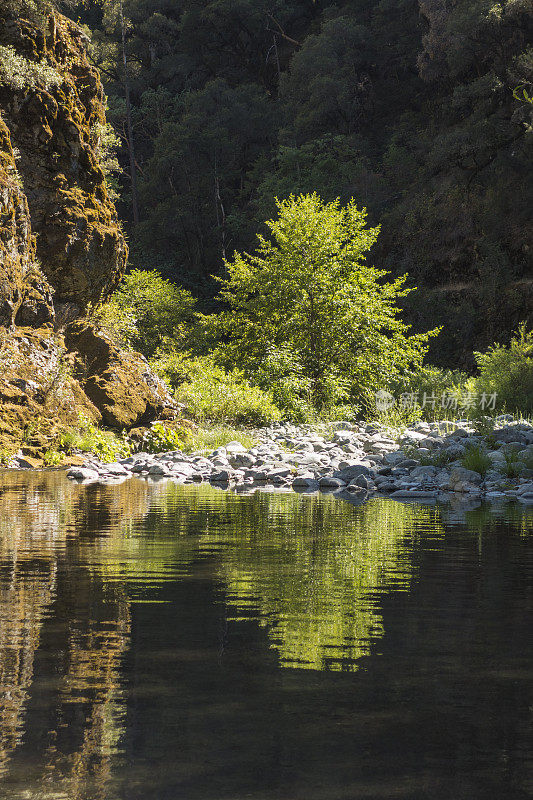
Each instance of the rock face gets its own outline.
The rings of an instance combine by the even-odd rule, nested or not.
[[[35,261],[35,241],[32,235],[28,206],[17,170],[8,130],[0,117],[0,325],[9,327],[14,324],[29,325],[41,325],[53,320],[52,291]]]
[[[69,425],[78,426],[80,413],[92,422],[99,422],[102,416],[85,394],[71,373],[70,357],[61,336],[48,327],[37,329],[19,327],[9,330],[0,328],[0,365],[2,372],[0,378],[0,450],[4,455],[20,449],[26,455],[40,455],[60,431]]]
[[[0,81],[0,113],[10,133],[12,146],[19,152],[18,169],[27,200],[33,233],[37,235],[37,255],[44,273],[55,291],[54,304],[60,317],[78,315],[89,302],[97,301],[115,287],[126,266],[127,249],[113,203],[107,192],[105,178],[99,162],[98,145],[101,128],[105,123],[103,91],[97,70],[89,64],[85,52],[82,32],[74,23],[54,12],[40,23],[20,18],[9,2],[0,6],[0,42],[33,63],[46,63],[61,77],[61,83],[53,86],[38,85],[21,88]]]
[[[75,373],[87,395],[101,413],[104,423],[115,428],[129,428],[149,422],[157,418],[174,416],[175,405],[164,383],[153,373],[144,357],[137,353],[119,349],[105,333],[84,322],[72,322],[65,330],[65,339],[68,349],[77,354],[77,364]]]
[[[120,280],[127,261],[127,249],[101,166],[99,143],[105,121],[104,98],[98,73],[87,61],[82,30],[65,17],[16,0],[0,0],[0,248],[0,464],[7,454],[21,450],[25,456],[41,455],[62,430],[77,426],[80,416],[122,429],[173,413],[174,405],[165,386],[151,371],[141,355],[117,348],[109,339],[87,326],[71,324],[92,303],[105,298]],[[9,73],[9,60],[20,68],[28,74]],[[66,338],[59,332],[67,323]]]

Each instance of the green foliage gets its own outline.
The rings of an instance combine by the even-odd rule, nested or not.
[[[489,395],[496,394],[496,408],[500,410],[513,411],[518,411],[524,414],[533,414],[533,330],[528,331],[524,322],[519,328],[508,346],[496,344],[483,353],[476,351],[475,356],[479,371],[479,375],[475,381],[477,392]]]
[[[193,328],[195,301],[191,294],[163,277],[155,270],[147,271],[135,269],[127,275],[119,288],[105,306],[98,312],[105,325],[119,338],[121,338],[148,358],[152,357],[165,341],[171,346],[185,346]]]
[[[120,140],[110,123],[95,123],[91,128],[91,137],[95,154],[106,180],[109,195],[112,200],[117,200],[119,197],[119,187],[117,177],[122,171],[117,155],[117,151],[120,145]]]
[[[171,423],[157,422],[152,424],[143,437],[141,447],[148,452],[158,453],[176,450],[189,453],[203,450],[212,451],[231,442],[239,441],[247,449],[252,447],[258,442],[253,436],[243,431],[224,425],[211,425],[207,427],[192,426],[179,421]]]
[[[366,228],[366,210],[359,210],[353,201],[343,208],[338,200],[325,204],[315,193],[277,202],[279,217],[266,223],[272,239],[258,235],[259,244],[255,254],[236,254],[233,261],[226,263],[228,277],[222,281],[220,296],[231,308],[213,320],[213,324],[226,339],[219,349],[227,364],[238,364],[252,380],[269,381],[268,367],[270,363],[281,398],[280,373],[285,381],[290,380],[289,392],[301,381],[301,399],[317,409],[328,408],[348,400],[361,401],[379,387],[388,385],[421,364],[430,334],[408,334],[408,327],[398,319],[397,300],[408,293],[404,278],[384,283],[385,271],[375,269],[364,264],[365,255],[377,238],[379,228]]]
[[[443,468],[452,461],[454,457],[452,456],[444,450],[436,450],[435,452],[425,455],[419,456],[418,460],[421,466],[434,466],[439,468]]]
[[[473,423],[474,430],[476,434],[484,437],[490,440],[494,439],[494,431],[496,423],[495,418],[491,416],[484,415],[475,420]]]
[[[232,442],[238,441],[247,449],[254,447],[258,442],[253,436],[240,429],[237,429],[223,425],[215,425],[208,428],[199,427],[194,429],[188,429],[185,433],[183,445],[182,449],[186,452],[192,452],[202,450],[211,451],[224,446]]]
[[[315,191],[326,200],[357,198],[369,211],[369,221],[381,220],[384,228],[374,254],[374,266],[406,273],[427,290],[406,298],[405,309],[420,331],[440,323],[447,326],[433,347],[439,363],[469,365],[472,348],[482,349],[527,313],[527,292],[521,291],[531,272],[531,174],[533,61],[528,0],[494,4],[478,0],[439,4],[406,0],[342,3],[331,0],[184,0],[174,3],[164,0],[106,0],[77,9],[92,28],[91,56],[102,68],[110,107],[109,118],[118,132],[127,128],[121,33],[125,34],[133,131],[138,159],[139,224],[129,227],[133,263],[150,263],[198,293],[212,296],[211,274],[223,274],[224,258],[253,249],[255,231],[274,211],[273,198]],[[123,166],[121,212],[131,222],[132,189],[127,146],[118,154]],[[116,11],[122,6],[126,21],[123,29]]]
[[[45,451],[43,459],[45,466],[56,466],[60,465],[63,461],[65,454],[60,451],[53,446]]]
[[[509,478],[512,479],[519,477],[524,467],[524,463],[519,456],[519,448],[511,448],[503,450],[504,457],[504,461],[500,466],[501,471]]]
[[[35,62],[29,60],[18,54],[12,46],[0,45],[0,85],[5,84],[18,91],[31,87],[40,86],[47,89],[57,86],[62,82],[62,77],[56,70],[44,61]]]
[[[280,419],[281,415],[270,393],[250,384],[239,370],[233,369],[226,372],[209,357],[191,358],[184,353],[175,352],[171,353],[161,353],[153,365],[160,375],[173,387],[176,400],[185,406],[187,417],[202,422],[224,423],[250,425],[264,425]]]
[[[521,457],[521,462],[523,466],[524,467],[529,470],[533,470],[533,450],[530,450],[526,455],[522,456]]]
[[[163,422],[156,422],[150,426],[149,430],[144,435],[142,441],[142,450],[153,453],[166,452],[174,450],[181,449],[183,442],[183,431],[180,427],[173,424],[166,424]]]
[[[126,348],[131,348],[133,343],[137,340],[139,335],[133,309],[128,309],[111,297],[107,302],[97,305],[89,304],[86,310],[86,317],[87,321],[103,329],[113,340],[117,345]]]
[[[484,447],[475,445],[472,445],[467,448],[461,458],[461,463],[463,467],[483,475],[493,466],[493,463]]]
[[[85,418],[80,418],[80,423],[78,427],[66,431],[60,435],[55,449],[62,452],[69,453],[77,451],[91,453],[104,462],[113,462],[122,457],[127,457],[131,452],[131,446],[124,437],[119,436],[113,432],[101,429]],[[50,454],[50,458],[54,457]]]

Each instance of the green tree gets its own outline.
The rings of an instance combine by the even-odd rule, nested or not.
[[[163,278],[155,271],[134,270],[125,277],[122,284],[107,305],[106,320],[113,318],[123,321],[129,343],[149,358],[167,341],[171,340],[173,346],[185,346],[193,322],[195,301],[190,293]]]
[[[252,376],[260,371],[273,349],[290,348],[292,359],[288,361],[291,370],[309,384],[311,402],[315,408],[329,407],[344,400],[363,401],[374,391],[421,363],[431,333],[408,335],[408,327],[398,317],[397,300],[408,293],[403,276],[389,283],[382,280],[387,273],[366,265],[364,256],[377,239],[379,228],[366,228],[366,209],[358,209],[353,199],[343,208],[338,200],[326,204],[314,193],[277,201],[279,218],[266,222],[272,238],[258,237],[259,245],[255,254],[236,254],[232,262],[226,262],[228,277],[222,280],[221,298],[229,304],[229,310],[220,316],[217,323],[228,339],[220,348],[226,360],[242,367]]]

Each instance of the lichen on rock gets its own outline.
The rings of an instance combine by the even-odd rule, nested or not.
[[[127,261],[127,248],[101,164],[97,132],[105,126],[104,97],[98,71],[87,62],[83,33],[76,24],[52,10],[29,20],[17,12],[14,0],[0,4],[0,46],[10,55],[12,70],[0,70],[0,451],[0,455],[20,450],[27,456],[41,456],[63,430],[77,426],[81,417],[123,430],[161,416],[175,416],[175,406],[167,388],[140,354],[118,348],[104,333],[80,321],[88,305],[104,299],[120,280]],[[17,72],[32,77],[25,82]]]
[[[104,174],[99,163],[93,131],[106,122],[103,90],[97,70],[89,64],[85,50],[84,35],[75,23],[55,12],[49,13],[42,30],[36,22],[19,17],[8,3],[0,8],[0,42],[32,62],[48,64],[63,79],[56,86],[33,84],[22,88],[0,82],[0,109],[10,134],[12,145],[20,154],[18,168],[27,199],[33,232],[37,235],[37,255],[44,273],[55,290],[54,301],[59,317],[80,315],[89,302],[98,302],[114,288],[122,275],[127,261],[127,248],[114,205],[108,193]]]
[[[173,418],[177,412],[177,407],[164,383],[156,376],[143,356],[133,351],[118,348],[107,334],[93,325],[77,320],[65,328],[65,339],[67,346],[77,357],[75,374],[87,395],[102,415],[104,423],[111,427],[122,429],[141,425],[158,418]]]
[[[87,397],[72,374],[72,364],[62,336],[49,328],[35,329],[21,327],[12,329],[0,329],[0,452],[11,453],[21,450],[25,455],[40,456],[61,432],[71,426],[76,427],[79,423],[80,415],[94,422],[102,420],[100,413]]]
[[[0,324],[7,327],[17,324],[38,326],[52,321],[54,314],[51,288],[38,267],[35,256],[35,241],[32,235],[28,206],[18,173],[8,130],[0,115]]]

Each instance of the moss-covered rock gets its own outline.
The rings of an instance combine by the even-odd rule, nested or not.
[[[107,334],[88,323],[77,321],[68,325],[65,330],[65,339],[68,349],[77,356],[75,373],[88,397],[101,413],[104,423],[112,427],[123,429],[141,425],[159,418],[173,418],[177,412],[177,407],[164,383],[156,376],[143,356],[135,352],[118,348]]]
[[[96,328],[71,321],[82,314],[88,304],[101,300],[116,286],[124,271],[128,251],[99,160],[98,132],[105,123],[104,97],[98,73],[87,61],[83,34],[77,25],[54,11],[24,15],[24,3],[0,2],[0,44],[25,66],[29,80],[12,79],[0,63],[0,460],[20,450],[29,457],[41,457],[62,431],[78,424],[80,416],[121,429],[175,414],[175,407],[168,390],[141,355],[120,349]],[[55,331],[67,323],[66,339]]]
[[[40,456],[62,431],[78,425],[80,414],[94,422],[101,422],[101,414],[88,398],[72,373],[72,358],[68,353],[62,336],[49,328],[32,329],[22,327],[9,330],[0,328],[0,454],[2,458],[19,450],[30,456]]]
[[[32,235],[28,206],[17,169],[8,130],[0,115],[0,325],[9,327],[15,324],[30,325],[42,325],[53,320],[52,290],[37,265],[35,258],[35,241]]]
[[[28,202],[32,228],[37,237],[37,255],[44,273],[55,290],[54,303],[60,320],[80,314],[89,302],[98,301],[113,289],[123,273],[127,258],[127,248],[113,203],[108,194],[104,175],[98,159],[95,131],[106,122],[103,91],[97,70],[89,64],[85,50],[84,35],[75,23],[54,12],[46,20],[34,21],[21,18],[10,3],[0,5],[0,43],[13,49],[28,61],[48,64],[62,77],[58,86],[30,85],[20,89],[8,82],[0,83],[0,111],[10,133],[12,145],[19,153],[18,170]]]

